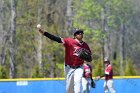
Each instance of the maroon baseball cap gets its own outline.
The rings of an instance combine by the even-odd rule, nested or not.
[[[109,62],[110,64],[110,60],[108,58],[104,58],[104,63]]]

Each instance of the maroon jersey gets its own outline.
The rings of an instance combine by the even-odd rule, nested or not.
[[[63,44],[65,48],[65,64],[72,66],[78,66],[83,64],[84,60],[81,59],[77,56],[80,54],[78,54],[81,48],[82,49],[83,48],[89,50],[87,51],[91,52],[89,46],[84,42],[80,43],[76,40],[72,38],[63,38]]]
[[[105,80],[108,80],[113,78],[113,72],[112,65],[110,63],[105,69],[105,74],[109,74],[106,76],[105,75]]]
[[[88,64],[84,64],[84,72],[83,76],[86,78],[91,78],[92,76],[92,69],[90,65]]]

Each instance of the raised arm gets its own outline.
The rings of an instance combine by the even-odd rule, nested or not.
[[[59,42],[57,43],[62,43],[62,42],[61,38],[53,35],[47,32],[42,29],[41,30],[41,25],[39,23],[37,26],[39,32],[43,35],[54,41]]]

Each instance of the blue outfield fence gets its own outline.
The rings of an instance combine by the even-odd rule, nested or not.
[[[1,79],[0,82],[0,93],[66,93],[65,88],[65,80],[62,78],[41,78],[37,79],[38,78],[34,79]],[[140,76],[135,76],[131,77],[133,76],[125,77],[126,76],[122,77],[115,77],[114,80],[114,87],[116,91],[116,93],[140,93]],[[104,79],[102,79],[98,81],[95,81],[96,85],[96,88],[92,88],[91,91],[91,93],[103,93],[103,89]]]

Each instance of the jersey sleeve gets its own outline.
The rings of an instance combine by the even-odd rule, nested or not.
[[[65,46],[67,46],[69,41],[69,38],[61,38],[62,44]]]

